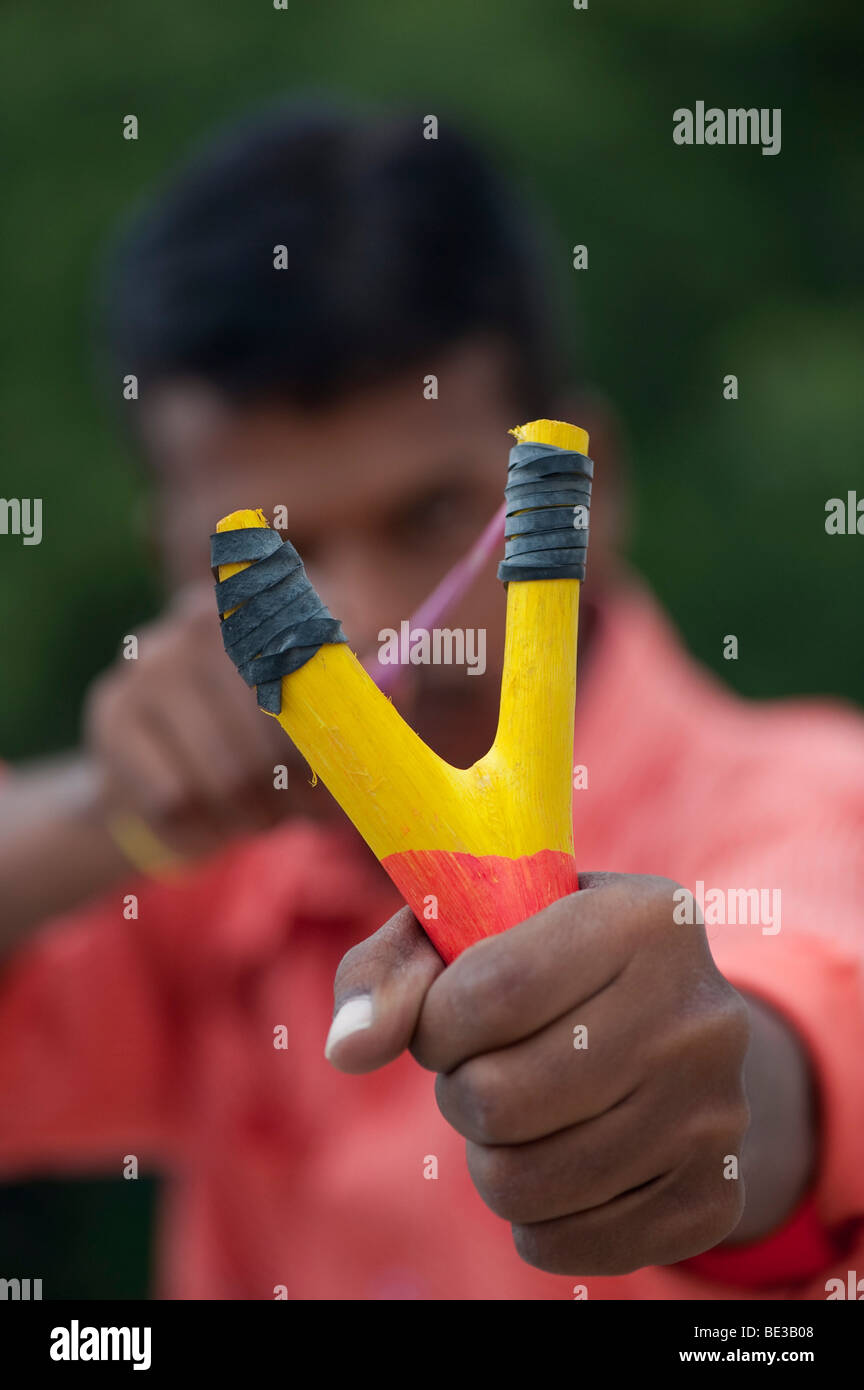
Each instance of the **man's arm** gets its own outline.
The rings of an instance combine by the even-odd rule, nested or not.
[[[263,831],[301,809],[320,814],[330,801],[320,791],[313,799],[302,771],[286,790],[274,788],[274,766],[284,763],[300,772],[302,762],[272,721],[258,710],[254,696],[225,659],[210,584],[181,595],[158,621],[140,633],[136,660],[120,659],[94,683],[87,697],[82,751],[42,764],[6,770],[0,781],[0,956],[5,955],[31,928],[94,897],[131,872],[132,866],[110,831],[118,816],[133,821],[168,854],[193,861],[242,835]]]
[[[76,754],[19,770],[8,770],[0,780],[0,900],[3,906],[0,922],[0,956],[6,955],[34,925],[68,910],[109,888],[111,884],[130,872],[130,865],[108,832],[99,797],[97,771],[84,755]]]

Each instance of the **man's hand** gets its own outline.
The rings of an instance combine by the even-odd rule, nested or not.
[[[335,981],[336,1015],[327,1046],[328,1059],[341,1070],[358,1074],[383,1066],[408,1047],[420,1065],[436,1073],[436,1095],[443,1116],[466,1139],[469,1171],[484,1202],[511,1225],[517,1250],[525,1262],[552,1273],[609,1276],[686,1259],[723,1241],[739,1222],[744,1206],[743,1181],[727,1177],[730,1156],[739,1156],[749,1120],[743,1073],[749,1038],[748,1006],[714,966],[702,926],[673,922],[673,883],[663,878],[592,873],[580,877],[581,890],[506,932],[471,947],[446,969],[407,907],[343,958]]]
[[[158,620],[138,631],[138,659],[119,658],[91,687],[86,700],[83,749],[62,757],[5,771],[0,792],[0,959],[34,926],[91,898],[132,873],[130,863],[111,825],[115,816],[142,820],[162,846],[186,861],[214,852],[239,836],[264,832],[292,815],[343,822],[344,814],[322,784],[312,785],[308,766],[276,722],[257,708],[255,692],[246,686],[224,651],[212,585],[207,581],[176,596]],[[286,767],[286,787],[275,785],[275,769]]]
[[[107,811],[129,811],[141,817],[161,839],[182,855],[193,857],[212,851],[236,836],[264,831],[286,817],[303,810],[312,815],[325,804],[334,805],[323,786],[310,795],[308,769],[276,722],[258,710],[255,693],[244,684],[224,652],[212,586],[206,583],[183,592],[157,621],[140,631],[138,659],[118,661],[91,687],[85,713],[86,746],[101,780],[101,795]],[[274,768],[281,764],[289,768],[290,786],[284,789],[274,787]]]

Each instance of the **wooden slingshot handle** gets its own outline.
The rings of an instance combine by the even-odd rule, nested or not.
[[[476,941],[504,930],[579,887],[572,837],[573,723],[580,579],[547,578],[508,582],[505,647],[498,728],[490,751],[469,769],[455,769],[433,752],[400,716],[344,642],[323,644],[302,666],[281,678],[281,710],[274,716],[371,847],[446,963]],[[537,421],[513,431],[520,441],[588,453],[586,431],[560,422]],[[217,533],[268,525],[260,511],[238,511],[218,522]],[[218,566],[220,581],[248,567],[238,563]]]

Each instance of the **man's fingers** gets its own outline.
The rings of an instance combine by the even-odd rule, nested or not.
[[[611,1013],[604,993],[563,1016],[544,1029],[511,1046],[471,1058],[453,1070],[436,1078],[436,1097],[439,1108],[450,1125],[471,1142],[492,1145],[525,1145],[573,1125],[583,1124],[617,1106],[641,1086],[652,1059],[646,1056],[645,1038],[650,1035],[652,1000],[639,998]]]
[[[208,808],[219,820],[231,813],[231,799],[243,785],[243,754],[223,736],[215,711],[206,691],[188,677],[173,682],[171,699],[153,700],[146,712],[153,727],[157,728],[177,764],[183,771],[191,803]]]
[[[562,899],[507,931],[473,945],[453,962],[442,979],[436,981],[426,1000],[411,1052],[423,1067],[438,1072],[448,1072],[468,1058],[502,1048],[532,1034],[608,987],[624,968],[633,953],[624,924],[633,919],[632,898],[640,881],[625,875],[580,875],[581,890]]]
[[[517,1252],[525,1262],[548,1273],[582,1276],[621,1276],[649,1265],[673,1265],[712,1248],[732,1233],[740,1220],[745,1197],[743,1181],[717,1182],[705,1162],[704,1149],[698,1148],[677,1167],[598,1206],[560,1218],[533,1223],[513,1223],[512,1232]]]
[[[474,1185],[493,1212],[510,1223],[527,1224],[560,1218],[593,1209],[668,1172],[680,1163],[680,1137],[657,1123],[651,1111],[650,1087],[645,1088],[594,1120],[552,1133],[537,1141],[515,1145],[467,1144],[467,1162]],[[636,1146],[632,1142],[634,1127],[644,1126],[645,1140]]]
[[[424,999],[431,983],[446,967],[423,932],[409,908],[405,907],[369,938],[351,949],[341,961],[334,984],[335,1012],[324,1052],[329,1061],[341,1071],[352,1073],[370,1072],[395,1059],[410,1043]]]

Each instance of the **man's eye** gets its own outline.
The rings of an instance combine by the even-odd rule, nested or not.
[[[419,509],[416,520],[420,525],[430,529],[452,528],[463,523],[469,508],[469,500],[462,493],[439,494],[429,499],[428,503]]]

